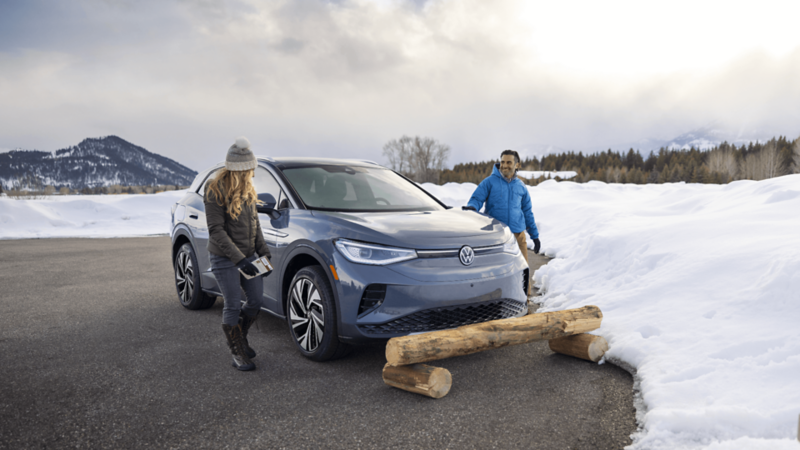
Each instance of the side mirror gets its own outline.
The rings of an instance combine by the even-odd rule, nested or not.
[[[257,212],[260,213],[267,214],[274,219],[279,215],[275,209],[276,201],[275,197],[271,194],[267,193],[258,193],[258,200],[262,203],[257,205]]]

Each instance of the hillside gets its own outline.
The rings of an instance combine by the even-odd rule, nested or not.
[[[0,183],[4,189],[39,189],[43,186],[67,187],[73,189],[102,187],[117,184],[125,186],[164,185],[189,185],[195,176],[196,172],[171,159],[148,151],[116,136],[109,136],[100,138],[88,138],[74,146],[56,151],[52,153],[33,150],[15,150],[0,154]]]

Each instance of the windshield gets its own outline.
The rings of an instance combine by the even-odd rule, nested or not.
[[[307,207],[314,209],[361,212],[388,211],[425,211],[444,210],[442,206],[422,190],[388,169],[326,165],[283,169],[283,172]]]

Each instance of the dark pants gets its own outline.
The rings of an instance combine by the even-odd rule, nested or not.
[[[239,271],[230,259],[209,253],[210,261],[213,273],[224,298],[223,317],[223,323],[232,326],[237,325],[240,309],[249,316],[253,316],[260,310],[263,293],[263,282],[262,277],[257,277],[247,280]],[[258,256],[254,254],[246,259],[253,262]]]

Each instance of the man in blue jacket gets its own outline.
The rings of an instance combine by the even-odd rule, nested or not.
[[[523,256],[527,259],[527,245],[525,231],[529,233],[534,243],[534,252],[538,254],[541,245],[538,231],[532,211],[530,196],[526,186],[516,175],[520,162],[519,154],[513,150],[506,150],[501,153],[501,160],[499,164],[495,164],[491,175],[482,181],[476,189],[464,209],[479,211],[486,204],[485,213],[490,216],[508,226],[514,234]],[[528,294],[530,296],[530,282]]]

